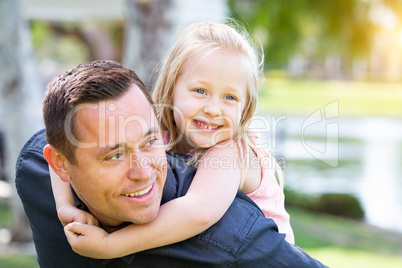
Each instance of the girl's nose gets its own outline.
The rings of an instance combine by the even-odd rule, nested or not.
[[[222,115],[222,111],[221,108],[220,103],[221,102],[217,101],[210,100],[204,107],[204,113],[209,116],[212,117],[214,117]]]

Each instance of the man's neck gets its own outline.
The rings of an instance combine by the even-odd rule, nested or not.
[[[100,227],[104,229],[106,232],[111,233],[112,233],[128,225],[130,223],[124,223],[117,226],[113,226],[105,224],[104,224],[100,222]]]

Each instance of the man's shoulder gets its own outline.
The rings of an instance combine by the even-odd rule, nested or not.
[[[45,166],[46,162],[43,157],[43,149],[47,143],[45,135],[45,129],[42,129],[33,135],[25,144],[20,153],[16,163],[16,180],[20,177],[22,170],[31,171],[29,169],[36,170],[42,166]]]
[[[162,203],[168,202],[172,199],[183,196],[186,194],[189,187],[195,174],[196,170],[193,168],[185,164],[182,157],[180,155],[176,154],[167,153],[166,155],[168,164],[167,176],[163,194]]]
[[[168,152],[170,153],[166,153],[167,160],[170,167],[174,173],[180,175],[187,176],[191,174],[194,175],[196,169],[188,165],[187,163],[189,159],[188,156],[176,153],[172,153]]]
[[[36,152],[43,153],[43,149],[47,143],[46,138],[46,133],[45,129],[42,129],[34,134],[25,144],[21,151],[20,158],[22,153],[23,154],[26,152]]]
[[[16,163],[16,183],[17,187],[21,178],[27,181],[33,181],[38,176],[34,177],[34,175],[42,175],[40,176],[48,178],[48,167],[46,162],[43,156],[43,149],[47,143],[45,135],[45,130],[43,129],[34,134],[25,144],[20,153]]]

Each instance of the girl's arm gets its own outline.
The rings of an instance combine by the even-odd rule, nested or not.
[[[75,201],[70,188],[70,184],[61,180],[59,176],[58,176],[49,165],[49,170],[54,198],[55,200],[57,213],[60,221],[64,227],[69,223],[73,222],[77,222],[94,225],[99,225],[98,221],[91,214],[79,209],[75,207]]]
[[[210,149],[201,159],[196,174],[186,195],[182,197],[172,200],[161,206],[158,216],[152,222],[141,225],[130,225],[113,233],[109,234],[99,228],[80,224],[69,224],[65,230],[68,239],[74,251],[84,256],[96,258],[114,258],[145,250],[170,244],[185,240],[204,231],[217,222],[224,214],[235,198],[241,178],[241,166],[238,162],[238,148],[236,142],[231,139]]]

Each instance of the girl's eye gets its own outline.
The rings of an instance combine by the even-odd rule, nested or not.
[[[205,94],[205,90],[203,89],[196,89],[195,91],[200,94]]]
[[[235,100],[236,102],[237,98],[235,96],[231,95],[227,95],[226,97],[225,95],[225,99],[230,100]]]

